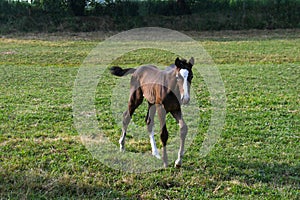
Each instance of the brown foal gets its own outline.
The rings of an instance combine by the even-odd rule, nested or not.
[[[181,104],[188,104],[190,99],[190,87],[193,76],[192,67],[194,64],[193,56],[188,62],[184,59],[177,58],[174,64],[168,67],[163,71],[152,65],[142,66],[136,69],[132,68],[123,69],[117,66],[112,67],[110,70],[113,75],[120,76],[124,76],[130,74],[132,74],[130,85],[130,95],[128,104],[128,108],[123,115],[123,123],[122,134],[119,142],[121,151],[125,151],[125,138],[128,125],[135,110],[143,101],[144,97],[148,102],[148,110],[146,118],[147,129],[149,133],[152,150],[152,154],[158,158],[160,158],[154,138],[154,116],[157,111],[159,119],[161,131],[160,136],[163,148],[162,149],[162,157],[165,168],[168,166],[168,161],[166,148],[168,137],[168,131],[166,125],[166,114],[170,112],[180,126],[180,145],[178,154],[178,158],[175,162],[175,167],[180,167],[182,163],[182,158],[184,154],[184,144],[188,129],[186,124],[183,119],[181,108]]]

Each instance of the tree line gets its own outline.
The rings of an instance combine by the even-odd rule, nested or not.
[[[28,2],[7,0],[0,0],[0,20],[1,32],[24,31],[86,31],[109,30],[119,30],[145,26],[158,26],[180,30],[212,30],[235,29],[249,29],[300,28],[300,0],[145,0],[141,1],[135,0],[105,0],[101,2],[94,0],[32,0]]]

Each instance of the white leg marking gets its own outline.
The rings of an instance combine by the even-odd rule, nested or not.
[[[152,131],[150,134],[150,141],[152,149],[152,155],[159,159],[161,159],[160,155],[159,154],[158,149],[157,149],[155,140],[154,136],[154,132]]]
[[[120,148],[120,152],[124,152],[125,150],[125,135],[123,132],[122,135],[120,139],[119,140]]]
[[[122,131],[122,134],[119,140],[120,147],[120,151],[123,152],[125,151],[125,142],[126,132],[124,131]]]

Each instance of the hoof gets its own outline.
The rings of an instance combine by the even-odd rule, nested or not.
[[[160,157],[159,153],[152,153],[152,155],[158,159],[161,159],[161,155]]]
[[[183,161],[177,160],[176,159],[174,167],[177,168],[181,168],[182,162]]]
[[[125,152],[125,147],[124,146],[120,146],[120,150],[121,154],[123,152]]]
[[[182,167],[181,166],[180,164],[176,164],[176,162],[174,167],[178,169]]]

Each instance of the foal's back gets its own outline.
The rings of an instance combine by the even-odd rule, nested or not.
[[[157,84],[164,85],[165,77],[168,72],[169,71],[158,69],[156,66],[152,65],[145,65],[147,66],[142,66],[136,69],[136,70],[131,77],[139,81],[140,85],[151,84]]]

